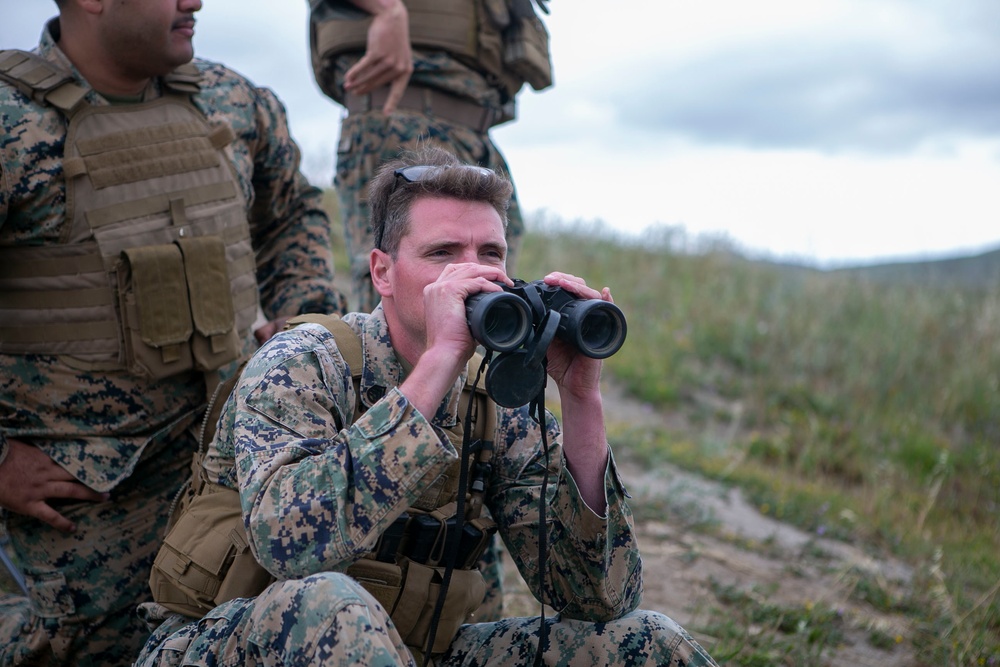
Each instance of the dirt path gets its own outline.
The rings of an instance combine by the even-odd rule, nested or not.
[[[909,568],[897,562],[872,558],[853,545],[810,534],[761,514],[737,490],[679,469],[665,462],[651,470],[632,462],[620,447],[615,453],[623,479],[632,495],[644,565],[645,587],[642,607],[667,614],[691,631],[711,651],[717,641],[699,630],[726,612],[714,591],[730,587],[768,603],[799,609],[815,604],[838,610],[844,617],[844,641],[819,664],[831,667],[912,667],[918,664],[907,640],[887,651],[873,646],[869,639],[873,631],[886,637],[909,636],[906,617],[881,613],[852,594],[862,579],[878,581],[887,585],[905,587],[913,575]],[[612,383],[606,387],[607,413],[632,424],[663,425],[666,418],[626,396]],[[506,556],[506,612],[512,615],[536,615],[539,609],[511,562]],[[749,627],[751,633],[774,632],[773,627]]]
[[[645,590],[642,607],[666,613],[690,630],[710,649],[715,639],[698,632],[723,607],[713,591],[721,587],[748,593],[766,603],[801,609],[821,604],[844,615],[844,640],[833,653],[824,653],[824,663],[832,667],[909,666],[918,664],[905,641],[887,651],[875,647],[868,641],[873,631],[884,637],[908,636],[906,617],[883,614],[851,594],[861,581],[879,581],[888,586],[905,586],[912,576],[911,569],[901,563],[874,559],[852,545],[808,533],[763,515],[744,499],[742,492],[663,463],[652,471],[629,460],[625,451],[615,452],[623,478],[632,496],[644,565]],[[624,396],[616,386],[608,384],[605,392],[609,413],[636,423],[662,423],[663,419],[648,408]],[[507,557],[508,613],[537,615],[537,606]],[[749,628],[749,632],[773,632],[769,627]]]

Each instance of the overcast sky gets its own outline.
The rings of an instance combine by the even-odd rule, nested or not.
[[[604,221],[609,227],[631,233],[656,225],[683,227],[690,235],[719,234],[751,252],[830,265],[847,261],[967,254],[1000,247],[1000,1],[987,0],[638,0],[622,3],[593,0],[551,0],[547,22],[551,36],[556,86],[542,93],[522,92],[519,119],[492,132],[508,160],[524,209],[564,220]],[[303,147],[305,173],[319,186],[331,183],[340,108],[317,91],[308,66],[305,0],[204,0],[194,38],[198,56],[223,61],[260,84],[275,89],[288,107],[293,132]],[[52,0],[4,0],[0,47],[33,48],[45,19],[56,12]]]

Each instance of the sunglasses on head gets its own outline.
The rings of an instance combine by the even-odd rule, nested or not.
[[[395,191],[396,185],[401,179],[409,183],[415,183],[432,178],[444,171],[450,169],[472,170],[481,176],[491,176],[495,173],[489,168],[474,165],[413,165],[394,169],[395,180],[389,196]],[[377,231],[375,242],[375,249],[382,250],[382,245],[385,225],[383,220]]]

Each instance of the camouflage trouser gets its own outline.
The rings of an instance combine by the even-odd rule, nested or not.
[[[136,667],[191,665],[247,666],[280,664],[320,666],[363,665],[370,667],[417,665],[412,653],[407,649],[384,609],[354,580],[343,574],[326,573],[304,579],[274,583],[256,599],[238,599],[221,605],[200,621],[190,621],[178,615],[169,615],[152,636]],[[654,612],[636,611],[614,621],[598,623],[547,618],[549,644],[544,656],[545,666],[637,665],[695,667],[716,664],[689,634],[668,617]],[[463,625],[448,651],[433,660],[435,666],[531,666],[538,642],[539,617]],[[154,616],[163,609],[153,605],[145,610]]]
[[[55,507],[77,525],[76,532],[68,535],[23,515],[7,514],[6,521],[12,555],[21,565],[32,596],[30,600],[19,594],[0,594],[0,665],[62,665],[106,667],[132,664],[149,635],[148,626],[137,616],[136,605],[151,598],[148,581],[151,564],[163,537],[169,506],[176,492],[188,474],[195,441],[185,434],[180,440],[139,464],[133,475],[112,491],[109,501],[98,503],[52,503]]]
[[[372,287],[369,270],[369,254],[374,244],[374,236],[370,224],[366,185],[383,162],[399,157],[401,151],[413,149],[420,145],[436,146],[448,150],[462,162],[484,166],[510,174],[505,160],[486,133],[481,133],[409,110],[399,110],[388,117],[379,111],[352,113],[343,120],[337,158],[335,185],[338,193],[347,251],[351,263],[352,311],[370,312],[378,303],[380,298]],[[508,274],[515,277],[516,258],[524,228],[515,193],[508,212],[509,222],[506,236],[509,247],[507,265]]]

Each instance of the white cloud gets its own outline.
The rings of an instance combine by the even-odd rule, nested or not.
[[[944,3],[933,0],[638,0],[618,4],[588,0],[553,0],[547,21],[552,37],[556,86],[540,95],[528,90],[520,96],[520,119],[493,132],[511,167],[525,209],[543,209],[565,219],[603,219],[614,228],[636,231],[657,223],[682,224],[693,233],[723,233],[751,249],[828,261],[975,250],[999,242],[1000,204],[993,195],[1000,173],[999,81],[992,70],[1000,55],[1000,3],[984,0]],[[331,182],[340,108],[319,94],[308,67],[305,1],[292,0],[277,7],[263,0],[208,0],[199,16],[195,46],[200,56],[221,60],[260,83],[274,88],[288,107],[293,130],[303,149],[305,170],[318,185]],[[1,46],[32,47],[55,3],[35,0],[8,4],[0,31]]]

